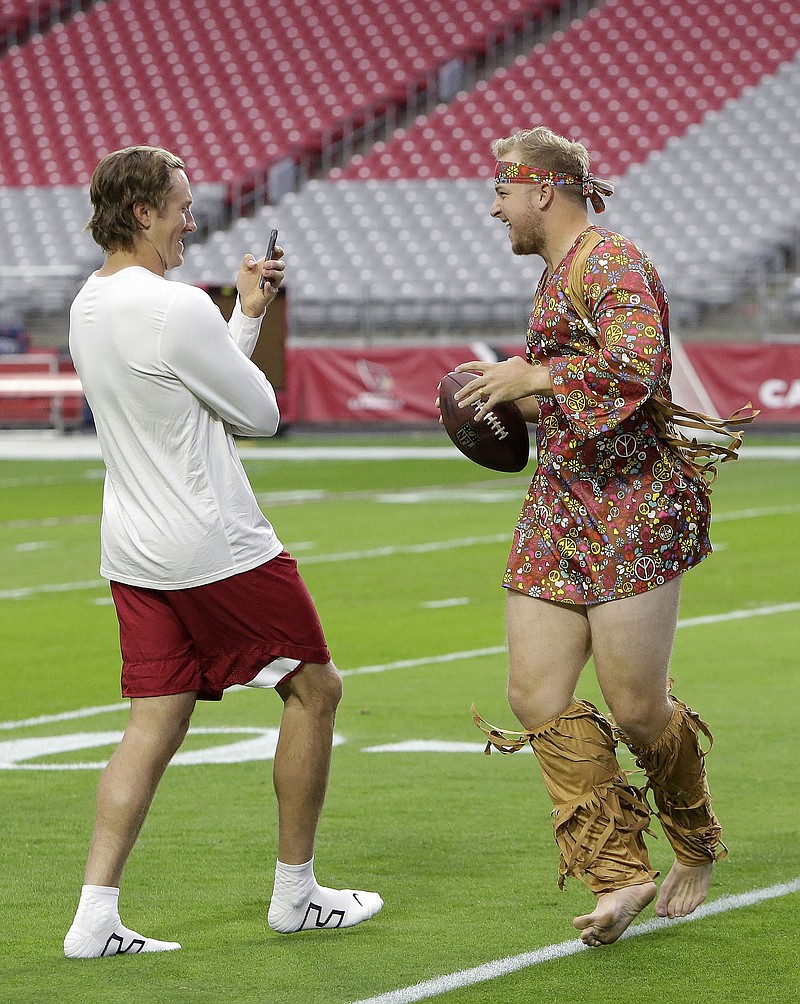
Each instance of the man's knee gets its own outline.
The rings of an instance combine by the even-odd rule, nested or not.
[[[555,681],[532,681],[527,678],[521,678],[512,673],[509,677],[507,689],[507,699],[512,712],[526,729],[534,728],[556,717],[569,705],[573,698],[571,691],[566,686],[555,685]]]
[[[165,697],[147,698],[133,698],[131,706],[131,715],[125,735],[128,741],[162,751],[170,758],[181,746],[188,732],[195,703],[196,694],[192,693]]]
[[[525,723],[532,713],[532,706],[534,702],[529,688],[522,685],[511,676],[508,681],[507,690],[507,697],[508,703],[513,713],[521,722]]]
[[[323,713],[334,714],[341,700],[343,689],[341,676],[333,663],[329,661],[326,665],[308,663],[285,684],[278,688],[279,694],[284,700],[293,697],[300,701],[305,707],[314,708]]]
[[[335,711],[341,701],[343,693],[342,677],[332,662],[322,666],[315,666],[313,676],[314,690],[324,704],[332,710]]]
[[[638,744],[648,745],[656,740],[667,726],[672,714],[672,704],[666,695],[625,694],[616,696],[608,699],[609,709],[617,725],[625,735]]]

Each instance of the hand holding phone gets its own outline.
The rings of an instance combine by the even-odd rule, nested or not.
[[[265,255],[265,261],[271,260],[276,246],[278,235],[278,229],[272,229],[270,233],[269,239]],[[262,274],[259,281],[259,289],[264,290],[266,283],[266,277]]]

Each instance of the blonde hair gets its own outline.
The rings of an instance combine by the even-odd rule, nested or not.
[[[590,155],[587,149],[582,143],[570,140],[555,133],[545,126],[537,126],[531,129],[521,130],[508,137],[496,139],[491,145],[491,150],[496,160],[504,160],[511,150],[517,151],[521,157],[521,162],[533,167],[561,174],[567,174],[581,178],[589,174]],[[565,197],[577,199],[585,204],[585,199],[579,186],[566,186],[558,189]]]
[[[92,176],[89,193],[94,212],[86,227],[97,244],[106,252],[132,251],[140,226],[132,210],[136,203],[144,203],[162,213],[173,184],[173,170],[178,169],[185,170],[185,165],[182,159],[164,149],[146,146],[131,146],[106,155],[98,164]]]

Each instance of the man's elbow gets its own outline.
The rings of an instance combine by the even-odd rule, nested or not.
[[[263,428],[264,430],[262,434],[268,437],[274,436],[278,431],[280,424],[280,413],[276,407],[269,417],[265,417],[265,420]]]
[[[265,408],[261,411],[245,415],[240,415],[238,419],[228,422],[228,428],[233,435],[248,438],[273,437],[277,432],[280,425],[280,412],[274,404],[271,408]]]
[[[280,411],[274,403],[271,407],[265,407],[260,414],[252,416],[252,430],[245,434],[250,436],[265,437],[273,437],[277,432],[280,425]]]
[[[274,390],[262,375],[264,386],[260,388],[261,392],[252,401],[252,412],[248,417],[253,430],[246,435],[255,436],[272,437],[277,433],[280,423],[280,411]]]

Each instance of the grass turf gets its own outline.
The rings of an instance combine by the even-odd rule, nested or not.
[[[317,872],[324,884],[379,889],[387,903],[380,917],[353,930],[280,937],[265,927],[275,844],[275,808],[268,761],[170,767],[129,865],[123,889],[123,921],[149,935],[183,942],[180,953],[80,962],[64,960],[60,946],[78,897],[99,770],[69,768],[107,756],[112,746],[54,754],[25,762],[62,768],[1,770],[4,866],[0,874],[0,1002],[275,1002],[283,1004],[344,1004],[573,938],[570,919],[590,906],[589,895],[574,881],[559,893],[548,803],[529,755],[483,758],[468,711],[473,700],[487,720],[514,727],[504,699],[503,594],[499,587],[510,535],[527,479],[490,474],[462,460],[305,461],[247,459],[252,484],[286,545],[295,552],[319,608],[334,657],[346,676],[329,795],[318,841]],[[673,665],[677,693],[709,721],[716,737],[708,768],[731,855],[718,869],[712,896],[741,893],[800,877],[800,804],[791,743],[798,707],[798,610],[697,625],[694,619],[797,601],[798,462],[744,459],[723,469],[714,496],[714,555],[687,576]],[[101,474],[98,462],[0,462],[0,637],[3,723],[108,706],[103,713],[0,730],[0,745],[34,737],[121,731],[116,620],[97,570]],[[446,1002],[599,1001],[787,1001],[796,1000],[796,894],[544,964],[440,997]],[[195,728],[276,728],[281,704],[271,693],[234,692],[219,704],[198,706]],[[473,743],[474,752],[364,752],[367,748],[412,740]],[[248,736],[190,736],[186,748],[199,749]],[[650,844],[654,865],[666,872],[671,856],[663,838]],[[578,695],[601,703],[589,666]]]

